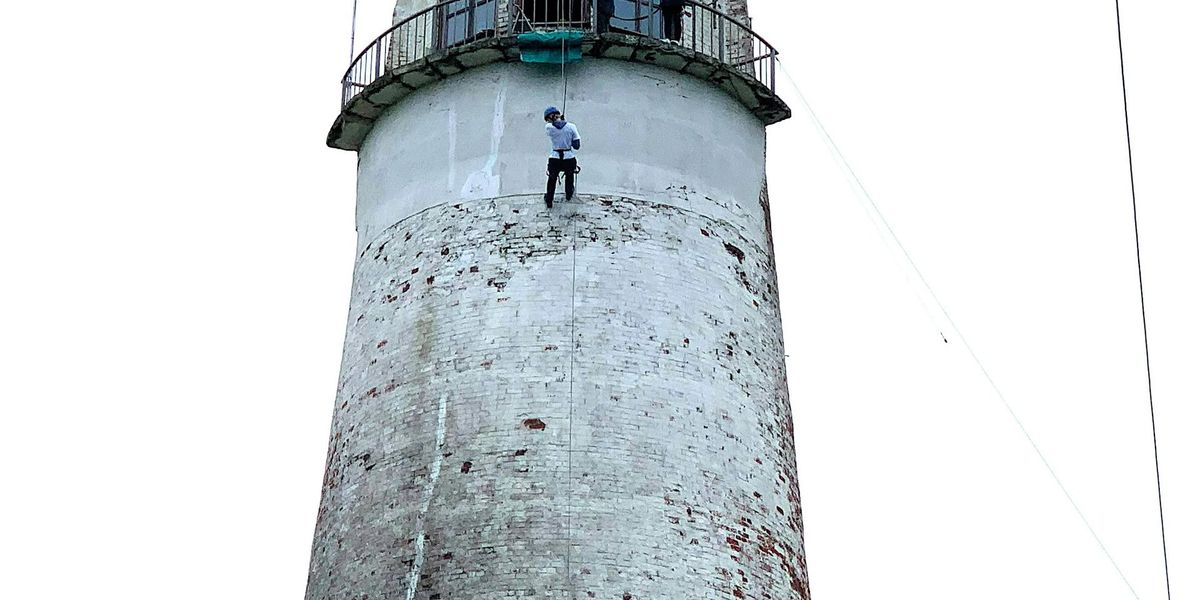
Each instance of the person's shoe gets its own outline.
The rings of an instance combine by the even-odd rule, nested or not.
[[[549,209],[553,207],[553,197],[545,197],[544,199],[546,207],[547,208]]]

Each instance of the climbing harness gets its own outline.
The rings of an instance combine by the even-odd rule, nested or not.
[[[582,169],[577,160],[574,172],[577,178],[575,183],[578,185],[578,175],[581,173]],[[559,184],[564,184],[566,172],[564,171],[559,173],[557,180]],[[550,177],[550,172],[551,171],[547,170],[547,176]]]

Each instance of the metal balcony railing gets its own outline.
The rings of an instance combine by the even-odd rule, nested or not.
[[[666,22],[656,0],[567,0],[446,0],[406,18],[383,33],[357,55],[342,80],[342,107],[346,106],[358,93],[391,70],[420,60],[437,52],[480,40],[505,37],[536,30],[546,31],[573,30],[588,32],[609,31],[663,39],[674,24]],[[711,6],[690,0],[686,0],[680,25],[672,42],[692,51],[711,57],[755,79],[774,93],[777,52],[768,42],[744,24]],[[613,12],[606,25],[597,21],[607,15],[610,6]]]

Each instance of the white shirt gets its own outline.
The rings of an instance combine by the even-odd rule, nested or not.
[[[566,149],[561,158],[568,159],[575,158],[576,154],[572,146],[572,141],[581,139],[575,125],[568,122],[562,129],[558,129],[551,123],[546,123],[546,133],[550,140],[551,146],[550,158],[560,158],[559,153],[555,150]]]

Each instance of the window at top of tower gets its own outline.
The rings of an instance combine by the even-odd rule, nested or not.
[[[438,21],[441,25],[440,39],[442,47],[450,47],[485,37],[489,37],[496,27],[497,8],[497,0],[456,0],[441,7]]]
[[[660,13],[657,9],[658,0],[614,0],[614,12],[610,26],[613,31],[630,33],[661,38],[662,26]]]
[[[514,15],[513,16],[517,31],[526,31],[539,27],[550,25],[574,29],[585,29],[591,27],[591,6],[595,0],[514,0],[512,3]]]

